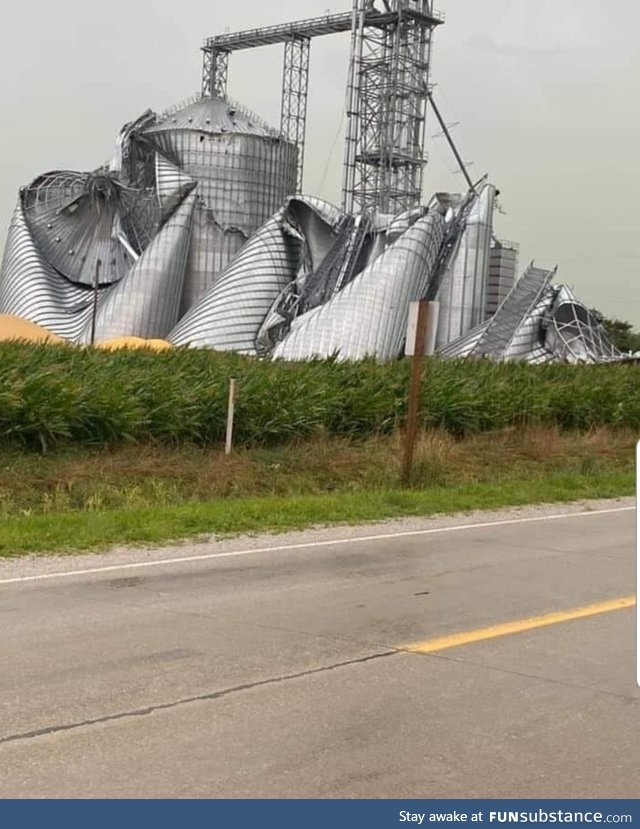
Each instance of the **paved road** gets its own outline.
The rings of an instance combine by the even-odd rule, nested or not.
[[[287,538],[256,540],[162,551],[0,566],[0,797],[637,797],[640,760],[640,692],[635,683],[635,513],[627,500],[584,514],[561,507],[543,512],[499,515],[315,534],[312,541]],[[500,626],[522,620],[512,633]]]

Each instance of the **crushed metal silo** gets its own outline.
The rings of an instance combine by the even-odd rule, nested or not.
[[[487,326],[475,349],[477,354],[497,360],[516,360],[531,357],[544,343],[542,324],[544,315],[555,295],[551,281],[557,272],[538,268],[532,262],[521,278],[511,291]]]
[[[192,191],[183,200],[133,266],[120,282],[101,292],[96,309],[95,329],[97,342],[106,341],[123,337],[142,336],[146,339],[161,339],[171,330],[178,320],[190,240],[195,195]],[[88,344],[94,339],[92,325],[87,324],[81,340]]]
[[[297,165],[297,148],[276,131],[269,128],[256,117],[227,99],[203,98],[174,112],[163,116],[154,124],[145,128],[142,134],[162,155],[188,176],[198,182],[197,199],[193,216],[192,239],[183,295],[182,312],[186,312],[214,283],[217,277],[248,240],[296,189]]]
[[[169,335],[169,339],[174,345],[212,348],[217,350],[256,354],[255,342],[258,331],[275,299],[294,277],[299,256],[299,242],[282,229],[283,209],[261,228],[243,248],[197,304],[193,306]]]
[[[557,359],[572,363],[584,362],[588,363],[620,360],[624,355],[609,339],[601,321],[581,302],[577,299],[572,290],[562,285],[557,291],[554,303],[545,321],[545,344],[547,349],[552,352]]]
[[[405,342],[410,302],[424,296],[444,235],[444,221],[438,213],[430,213],[417,221],[349,283],[327,301],[294,319],[289,332],[273,351],[273,357],[288,360],[305,360],[320,357],[336,357],[340,360],[360,360],[371,356],[383,361],[393,359],[400,355]]]
[[[577,299],[569,288],[551,284],[556,272],[538,268],[532,263],[510,292],[491,319],[439,351],[443,357],[483,357],[498,361],[517,360],[536,364],[554,361],[594,363],[618,361],[624,356],[609,340],[601,323],[587,307]]]
[[[43,327],[64,339],[76,340],[91,317],[92,290],[90,286],[73,281],[60,274],[41,252],[33,237],[29,224],[25,216],[24,193],[21,193],[9,230],[0,275],[0,314],[13,316]]]
[[[440,350],[443,357],[487,357],[497,361],[510,360],[522,360],[534,362],[545,362],[553,356],[544,346],[543,318],[555,298],[556,290],[550,283],[556,272],[537,268],[532,262],[523,275],[510,292],[491,319]]]
[[[456,223],[461,226],[442,273],[437,298],[440,303],[440,321],[437,340],[437,348],[442,348],[459,338],[484,321],[487,295],[487,289],[493,218],[496,190],[492,184],[485,184],[476,196],[465,202],[461,209],[462,213]]]

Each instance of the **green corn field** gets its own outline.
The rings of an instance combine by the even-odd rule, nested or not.
[[[245,446],[273,445],[316,434],[362,437],[391,432],[403,424],[410,366],[406,360],[386,364],[321,361],[302,363],[265,362],[232,354],[180,349],[158,353],[142,350],[103,351],[73,347],[0,342],[0,442],[44,451],[69,443],[99,445],[141,443],[215,445],[224,440],[229,379],[238,379],[235,435],[237,444]],[[434,358],[425,361],[421,416],[425,428],[440,427],[457,436],[527,425],[546,425],[583,430],[598,426],[626,427],[640,430],[640,365],[628,364],[592,366],[497,364],[486,361],[453,361]]]

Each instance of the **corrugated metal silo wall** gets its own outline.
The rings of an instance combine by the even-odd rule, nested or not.
[[[518,259],[518,250],[515,246],[497,242],[491,249],[489,271],[487,286],[487,297],[485,319],[491,318],[508,295],[515,283]]]
[[[239,133],[217,134],[169,128],[166,132],[155,132],[152,139],[159,151],[198,182],[198,198],[194,213],[192,240],[181,313],[185,313],[214,283],[217,277],[254,232],[277,211],[286,197],[295,193],[297,170],[297,148],[282,138]]]
[[[486,184],[476,198],[467,218],[465,227],[460,236],[442,279],[437,298],[440,303],[440,317],[437,339],[437,348],[441,349],[453,342],[484,321],[485,315],[493,215],[496,191],[494,185]]]

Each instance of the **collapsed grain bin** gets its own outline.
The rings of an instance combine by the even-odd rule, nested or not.
[[[297,151],[295,146],[241,107],[221,98],[203,98],[170,114],[166,114],[141,133],[161,154],[198,183],[197,198],[193,219],[192,239],[183,295],[182,311],[186,312],[215,281],[217,276],[251,236],[278,208],[287,196],[295,192],[297,169]]]
[[[319,356],[391,359],[402,355],[410,302],[421,299],[439,301],[438,352],[447,356],[478,356],[503,359],[603,361],[621,358],[589,311],[568,296],[556,307],[557,286],[548,285],[554,273],[531,266],[516,285],[517,252],[497,244],[494,229],[497,190],[486,176],[474,183],[434,99],[430,76],[433,34],[444,20],[428,0],[353,0],[351,11],[206,38],[200,96],[160,116],[149,109],[121,129],[112,162],[89,173],[58,171],[41,176],[21,191],[8,236],[0,277],[0,313],[30,321],[73,343],[167,339],[173,345],[235,351],[264,358],[303,359]],[[309,92],[310,45],[314,38],[351,31],[341,207],[301,194]],[[279,131],[271,128],[226,95],[230,58],[233,52],[276,45],[284,48]],[[437,118],[468,186],[466,193],[439,193],[424,201],[425,142],[427,112]]]

